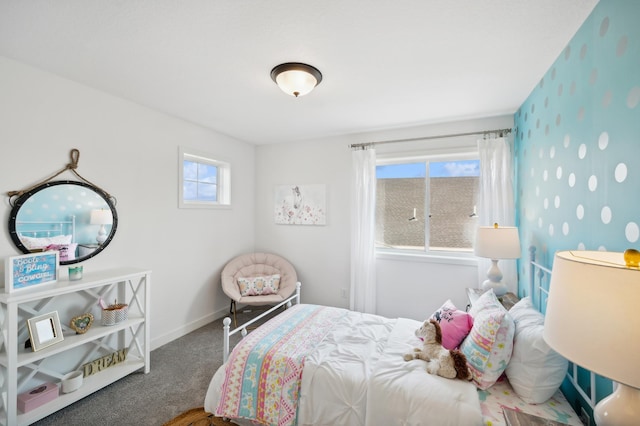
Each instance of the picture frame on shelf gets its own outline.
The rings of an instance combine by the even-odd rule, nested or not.
[[[64,338],[57,310],[49,313],[31,318],[27,320],[28,329],[30,337],[32,350],[35,352],[60,342],[64,340]]]
[[[57,283],[59,276],[59,252],[57,250],[14,256],[10,256],[6,258],[5,267],[5,292],[10,293],[43,285]]]

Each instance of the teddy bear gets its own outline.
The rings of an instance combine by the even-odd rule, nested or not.
[[[443,377],[452,379],[456,378],[468,381],[471,377],[471,373],[467,365],[467,361],[465,355],[457,350],[447,350],[442,345],[442,332],[439,324],[435,319],[431,319],[424,322],[422,326],[415,332],[416,336],[424,339],[422,350],[421,348],[415,348],[413,353],[404,355],[404,361],[410,361],[416,359],[420,359],[427,362],[427,372],[431,374],[436,374]]]

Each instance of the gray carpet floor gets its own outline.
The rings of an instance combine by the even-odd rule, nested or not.
[[[222,363],[222,351],[223,345],[222,318],[163,346],[151,352],[151,368],[148,374],[134,373],[35,423],[36,426],[139,425],[161,425],[188,409],[203,406],[208,385],[214,373]],[[252,312],[238,314],[238,322],[245,321],[258,313]],[[231,338],[232,347],[239,339],[239,333]],[[98,374],[109,374],[107,370]]]

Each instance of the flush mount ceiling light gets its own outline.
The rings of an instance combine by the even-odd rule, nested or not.
[[[314,87],[318,85],[322,80],[322,74],[317,68],[303,63],[285,63],[275,66],[271,71],[271,77],[275,83],[279,86],[281,90],[290,95],[297,97],[302,96],[312,91]]]

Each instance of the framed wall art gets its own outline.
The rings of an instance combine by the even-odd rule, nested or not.
[[[322,184],[312,185],[293,185],[278,185],[275,189],[275,208],[274,215],[276,224],[311,225],[326,225],[326,186]]]
[[[59,252],[56,250],[16,256],[11,256],[6,259],[5,272],[5,292],[10,293],[14,291],[30,288],[40,285],[56,283],[58,279],[59,269]]]
[[[32,349],[34,352],[60,342],[64,339],[60,322],[57,311],[52,311],[54,312],[27,319]]]

